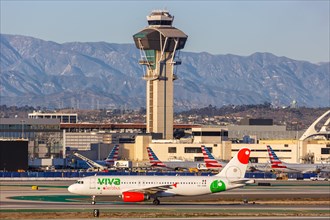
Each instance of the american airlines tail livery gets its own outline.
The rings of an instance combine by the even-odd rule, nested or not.
[[[147,150],[149,159],[151,166],[160,167],[166,167],[166,165],[161,161],[160,161],[156,155],[150,147],[147,147]]]
[[[206,165],[207,168],[210,169],[220,169],[224,166],[221,163],[216,160],[207,148],[203,145],[201,147],[203,155],[204,161]]]
[[[183,196],[192,196],[216,193],[237,188],[242,187],[249,183],[253,183],[253,180],[244,178],[250,155],[250,149],[246,148],[242,148],[230,161],[222,170],[220,173],[214,176],[109,176],[92,176],[79,179],[77,182],[68,187],[68,191],[75,194],[92,196],[92,204],[95,204],[95,196],[120,196],[124,202],[141,202],[146,200],[153,199],[153,204],[157,205],[161,204],[158,198],[164,197]]]
[[[110,152],[108,156],[105,160],[105,163],[109,166],[113,166],[114,164],[114,160],[115,162],[118,158],[119,145],[115,145],[111,151]]]

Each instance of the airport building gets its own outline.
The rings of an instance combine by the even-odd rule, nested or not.
[[[50,119],[40,118],[36,119],[28,118],[1,118],[0,123],[0,139],[7,140],[18,140],[16,139],[28,140],[28,158],[45,158],[56,157],[54,158],[62,157],[63,146],[62,143],[63,137],[62,132],[60,128],[60,119]]]
[[[89,150],[91,149],[91,145],[96,143],[113,144],[134,143],[135,141],[135,135],[137,134],[131,133],[110,133],[112,132],[102,130],[102,131],[80,132],[67,132],[63,129],[63,145],[70,148],[78,150]]]
[[[35,119],[60,119],[60,123],[78,123],[78,114],[76,113],[50,113],[38,112],[28,113],[28,118]]]
[[[293,163],[318,163],[330,161],[330,142],[327,138],[328,125],[322,126],[323,130],[311,132],[311,128],[306,131],[286,131],[285,126],[267,125],[233,125],[221,127],[193,125],[173,125],[177,129],[184,129],[186,136],[179,139],[162,139],[153,134],[145,133],[145,124],[104,124],[82,123],[60,123],[60,119],[23,119],[17,118],[11,119],[1,118],[0,123],[0,137],[7,140],[22,139],[28,140],[28,156],[35,164],[48,165],[55,164],[61,165],[65,162],[55,161],[56,158],[64,158],[68,156],[65,150],[75,150],[86,151],[86,155],[96,159],[105,158],[115,143],[120,145],[119,158],[133,161],[133,163],[148,162],[148,156],[146,147],[151,147],[160,160],[166,161],[171,160],[194,161],[201,161],[203,157],[199,146],[206,145],[217,159],[227,161],[242,147],[251,147],[251,162],[264,163],[269,160],[266,146],[270,144],[282,161]],[[310,137],[306,139],[300,140],[302,136]],[[37,158],[45,158],[38,162]],[[102,146],[102,149],[94,146]]]

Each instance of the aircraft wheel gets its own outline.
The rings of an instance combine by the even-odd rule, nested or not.
[[[94,205],[96,204],[95,197],[96,196],[92,196],[92,200],[91,204]]]
[[[161,202],[157,199],[154,199],[153,202],[154,205],[159,205],[160,203]]]

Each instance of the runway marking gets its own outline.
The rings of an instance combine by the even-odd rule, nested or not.
[[[80,202],[79,198],[80,199],[86,199],[90,198],[89,196],[85,196],[67,195],[45,195],[41,196],[17,196],[9,197],[9,199],[18,200],[23,200],[38,201],[57,202]]]
[[[51,185],[37,185],[39,188],[68,188],[68,186],[57,186],[53,185],[55,186]],[[36,185],[15,185],[4,184],[0,184],[0,186],[5,186],[20,187],[31,187]]]
[[[117,209],[114,206],[113,209],[105,208],[107,209],[98,209],[103,212],[120,213],[128,213],[132,212],[137,213],[152,213],[156,212],[167,213],[170,211],[180,213],[188,213],[192,212],[197,213],[215,213],[219,214],[224,213],[252,213],[250,214],[257,213],[262,214],[262,213],[266,214],[273,213],[284,213],[288,214],[288,213],[292,214],[297,213],[301,214],[303,216],[307,214],[316,214],[314,213],[323,214],[329,214],[329,210],[297,209],[273,209],[275,208],[267,209],[239,209],[241,208],[230,209],[226,208],[222,209],[198,209],[186,208],[182,209],[170,208],[146,208],[140,209],[142,208],[135,209],[129,208],[121,209]],[[4,212],[8,213],[19,212],[25,213],[34,212],[43,212],[47,213],[52,212],[78,212],[76,213],[83,212],[89,212],[93,208],[89,209],[83,208],[85,209],[0,209],[0,213],[4,213]]]

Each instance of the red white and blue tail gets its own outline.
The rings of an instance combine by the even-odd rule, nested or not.
[[[115,145],[111,151],[110,152],[108,156],[105,160],[105,161],[107,164],[111,164],[111,163],[113,164],[118,158],[119,145]]]
[[[204,161],[206,165],[207,168],[210,169],[218,168],[222,168],[222,166],[213,156],[207,148],[203,145],[201,147],[204,159]]]
[[[287,168],[277,156],[274,151],[271,147],[271,146],[268,145],[267,147],[268,153],[270,159],[271,165],[271,167],[275,169],[282,168]]]
[[[153,151],[150,147],[147,147],[148,154],[150,163],[151,163],[151,166],[166,167],[166,165],[162,162],[161,162]]]

